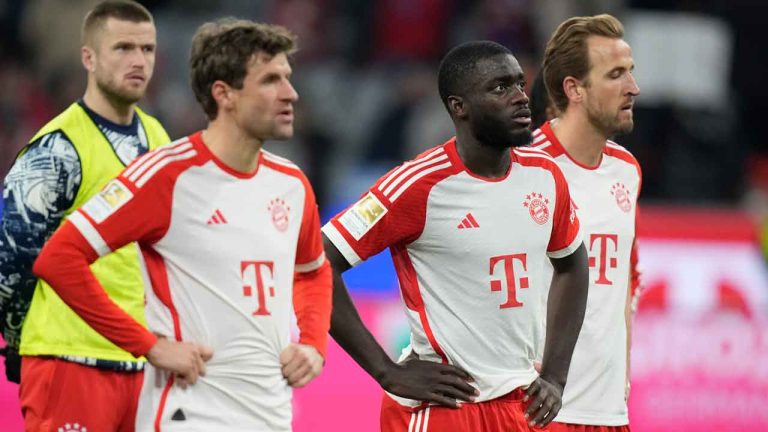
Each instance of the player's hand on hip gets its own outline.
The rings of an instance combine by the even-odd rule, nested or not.
[[[400,364],[394,363],[382,376],[378,381],[385,390],[391,393],[405,398],[436,403],[446,406],[456,408],[460,407],[460,401],[472,402],[479,393],[477,389],[468,383],[474,380],[468,373],[455,366],[411,358]]]
[[[324,359],[314,346],[309,345],[291,343],[280,353],[280,360],[282,373],[291,387],[303,387],[320,374],[323,368]]]
[[[149,362],[156,367],[170,372],[174,373],[178,380],[177,383],[184,388],[188,385],[194,384],[200,376],[205,375],[206,369],[206,362],[212,357],[213,353],[211,349],[207,347],[192,343],[170,341],[162,336],[146,355]]]
[[[531,427],[543,427],[547,425],[552,421],[559,411],[562,405],[562,396],[563,388],[558,384],[547,380],[546,378],[539,377],[527,388],[523,401],[529,403],[524,414]]]

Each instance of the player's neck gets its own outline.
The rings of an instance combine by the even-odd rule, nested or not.
[[[552,129],[559,142],[573,159],[586,166],[594,167],[600,164],[607,139],[604,133],[596,129],[585,116],[580,116],[576,113],[570,113],[563,113],[556,122],[552,125]]]
[[[492,178],[497,178],[505,176],[509,172],[510,158],[510,148],[499,148],[481,144],[472,135],[469,131],[457,130],[456,149],[459,156],[466,168],[472,173],[483,177]]]
[[[89,86],[83,97],[83,101],[88,108],[108,120],[116,124],[123,125],[128,125],[132,123],[136,104],[122,104],[110,99],[99,90]]]
[[[227,117],[220,117],[210,122],[207,129],[203,131],[202,137],[205,144],[216,157],[226,165],[236,171],[244,173],[252,173],[257,169],[258,163],[258,158],[263,142],[253,138],[244,133],[242,129],[231,123],[231,119]]]

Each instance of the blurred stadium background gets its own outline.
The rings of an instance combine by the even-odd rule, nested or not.
[[[230,15],[284,24],[299,35],[301,49],[295,57],[295,84],[301,96],[297,109],[297,136],[288,143],[269,143],[268,148],[297,162],[309,175],[317,191],[324,220],[347,205],[389,167],[449,138],[452,128],[436,91],[437,60],[453,45],[469,39],[491,39],[511,47],[533,82],[548,35],[568,16],[609,12],[623,20],[633,49],[641,95],[636,101],[635,132],[617,140],[635,153],[644,170],[640,227],[640,259],[645,289],[635,323],[630,413],[633,431],[768,431],[768,274],[765,255],[768,214],[768,129],[761,122],[768,118],[768,67],[761,57],[768,51],[763,22],[763,1],[755,0],[708,1],[704,0],[374,0],[159,0],[142,2],[156,15],[159,48],[155,75],[143,107],[160,119],[174,138],[204,127],[204,118],[188,87],[186,66],[191,34],[203,21]],[[5,0],[0,5],[0,175],[4,176],[19,149],[45,122],[84,93],[85,75],[79,62],[79,26],[84,14],[96,0]],[[321,379],[296,393],[296,431],[378,431],[379,388],[334,344]],[[345,275],[366,322],[394,357],[408,338],[389,255],[385,253]],[[0,387],[0,431],[22,430],[16,387],[2,380]]]

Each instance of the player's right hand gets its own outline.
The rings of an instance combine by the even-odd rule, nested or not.
[[[388,392],[405,398],[436,403],[453,408],[460,408],[460,401],[472,402],[479,392],[476,388],[468,383],[474,381],[468,373],[455,366],[411,358],[402,363],[394,363],[382,376],[378,381],[382,388]]]
[[[324,359],[315,347],[307,344],[291,343],[280,353],[280,358],[281,370],[289,385],[296,388],[303,387],[320,374],[323,368],[324,363]]]
[[[545,427],[554,419],[562,406],[562,398],[563,386],[558,383],[540,375],[526,390],[523,402],[528,404],[524,414],[530,427]]]
[[[206,367],[205,363],[212,358],[213,352],[210,348],[200,345],[192,343],[171,341],[165,338],[159,337],[157,342],[149,351],[146,355],[147,360],[153,365],[158,368],[174,373],[177,379],[177,383],[183,388],[196,382],[199,376],[204,376],[206,371]]]

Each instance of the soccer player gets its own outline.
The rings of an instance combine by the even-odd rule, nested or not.
[[[443,369],[429,369],[430,379],[420,388],[395,385],[396,394],[384,395],[381,414],[382,431],[515,431],[548,424],[557,413],[570,359],[582,321],[587,293],[587,263],[579,227],[564,177],[554,161],[542,151],[519,147],[531,143],[530,117],[523,73],[519,63],[507,48],[488,40],[462,44],[447,53],[439,68],[438,91],[455,125],[457,136],[388,172],[354,204],[323,227],[326,251],[335,273],[332,336],[375,378],[388,370],[386,356],[363,327],[338,274],[388,247],[392,254],[411,331],[411,342],[401,358],[419,358],[418,368],[424,369],[423,362],[442,363]],[[548,333],[541,375],[534,370],[533,361],[540,339],[541,299],[550,281],[542,272],[548,257],[556,270],[550,294]],[[450,405],[451,400],[474,400],[456,409],[401,396],[431,388],[421,399]],[[475,389],[463,387],[470,378]]]
[[[304,174],[291,162],[261,149],[265,139],[285,140],[293,136],[294,104],[299,98],[289,80],[292,71],[288,57],[294,50],[295,37],[284,28],[243,20],[228,19],[202,25],[193,38],[190,63],[192,88],[209,120],[207,128],[141,157],[85,205],[70,216],[42,250],[33,270],[51,285],[67,304],[99,333],[136,356],[145,355],[153,366],[147,368],[136,420],[137,431],[169,429],[247,431],[258,430],[285,431],[291,428],[291,386],[302,387],[321,372],[330,323],[332,286],[331,271],[323,251],[318,212],[314,194]],[[148,288],[146,309],[149,331],[109,299],[87,265],[130,242],[138,242]],[[299,343],[289,343],[292,306],[301,332]],[[166,346],[183,351],[185,362],[164,354]]]
[[[628,384],[630,305],[639,285],[635,244],[637,205],[641,184],[641,168],[630,152],[609,139],[614,136],[629,133],[633,127],[633,103],[640,90],[633,76],[634,65],[630,47],[623,39],[623,25],[611,15],[572,18],[562,23],[553,34],[546,48],[543,64],[546,87],[559,113],[559,118],[546,123],[534,132],[533,147],[545,151],[558,163],[566,178],[579,215],[589,256],[589,296],[586,316],[570,367],[568,384],[563,395],[563,407],[550,429],[554,431],[629,431],[626,399]]]
[[[27,430],[41,430],[45,424],[54,429],[76,422],[92,430],[117,430],[131,427],[141,384],[144,362],[114,345],[94,331],[71,311],[44,281],[36,279],[32,272],[32,264],[44,243],[67,216],[89,199],[137,157],[170,141],[160,123],[135,106],[143,96],[152,77],[155,59],[156,33],[152,15],[142,6],[132,1],[115,0],[97,4],[85,17],[82,27],[81,61],[88,74],[85,94],[36,133],[18,157],[4,181],[4,211],[0,236],[0,329],[7,344],[5,364],[7,378],[14,383],[21,379],[20,399]],[[144,292],[135,245],[129,245],[95,264],[92,269],[107,291],[108,295],[139,322],[144,323]],[[66,390],[86,385],[89,392],[70,392]],[[50,397],[65,390],[68,396]],[[19,347],[24,359],[21,366]]]

